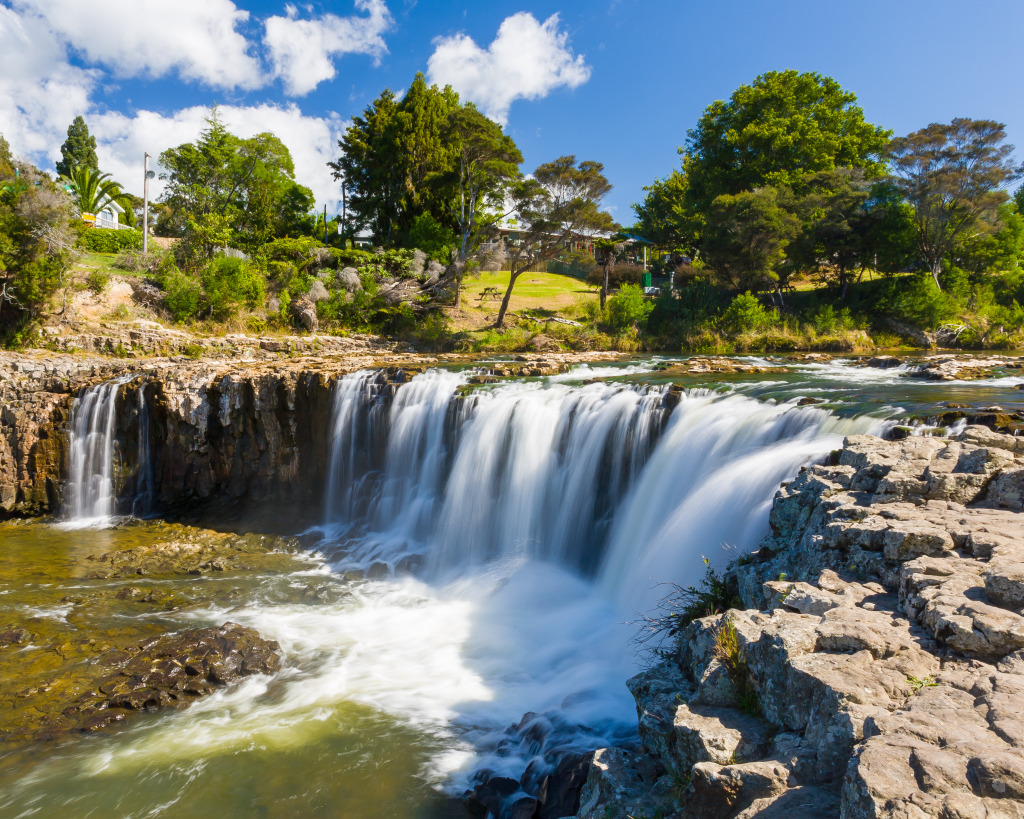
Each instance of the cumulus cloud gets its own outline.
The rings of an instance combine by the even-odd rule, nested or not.
[[[442,85],[450,84],[463,97],[476,102],[487,115],[504,125],[511,105],[516,99],[539,99],[560,87],[575,88],[586,82],[591,74],[583,55],[574,56],[566,33],[560,31],[558,14],[550,16],[542,25],[531,13],[521,12],[507,18],[502,22],[495,40],[484,50],[471,37],[463,33],[437,40],[435,50],[428,62],[429,81]]]
[[[0,54],[5,55],[0,65],[0,128],[16,153],[27,156],[48,155],[55,151],[59,154],[59,147],[74,116],[88,109],[89,99],[97,80],[96,72],[75,67],[66,62],[63,45],[43,21],[32,17],[24,17],[0,4]]]
[[[337,158],[337,143],[346,125],[337,114],[322,118],[304,115],[295,104],[280,106],[267,103],[255,106],[219,106],[218,112],[228,130],[244,139],[265,131],[275,134],[289,149],[294,159],[296,180],[311,189],[321,207],[325,204],[331,209],[340,209],[340,187],[333,181],[326,163]],[[186,142],[194,142],[205,127],[210,110],[202,105],[181,109],[168,117],[152,111],[139,111],[133,116],[112,112],[89,117],[90,130],[97,138],[97,152],[102,170],[109,172],[131,192],[142,195],[143,153],[152,154],[151,169],[160,170],[155,161],[162,151]],[[158,178],[151,186],[151,196],[156,199],[162,190],[163,184]]]
[[[46,23],[50,30],[89,61],[109,67],[118,75],[161,77],[175,70],[183,79],[199,81],[212,87],[249,89],[259,87],[266,82],[259,58],[252,53],[250,44],[239,28],[249,20],[249,13],[236,7],[232,0],[133,0],[121,3],[85,3],[80,0],[14,0],[14,6],[28,18],[34,17]]]
[[[328,14],[315,19],[298,19],[295,5],[286,6],[287,16],[274,16],[266,20],[264,42],[276,76],[281,78],[287,93],[294,96],[302,96],[315,89],[320,82],[331,79],[336,75],[334,59],[345,54],[367,54],[377,59],[388,50],[382,35],[392,26],[393,20],[383,0],[355,0],[355,7],[368,15],[344,17]]]

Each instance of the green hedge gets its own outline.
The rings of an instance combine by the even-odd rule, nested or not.
[[[142,232],[134,229],[119,229],[91,228],[84,232],[81,239],[82,246],[90,252],[103,253],[115,253],[127,249],[141,249],[143,244]]]

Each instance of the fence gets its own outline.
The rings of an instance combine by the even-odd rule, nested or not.
[[[551,260],[546,263],[546,272],[568,276],[583,280],[586,280],[592,268],[572,263],[559,260]]]

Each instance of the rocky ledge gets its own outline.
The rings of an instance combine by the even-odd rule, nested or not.
[[[731,569],[726,578],[743,607],[690,622],[665,661],[627,683],[637,702],[641,749],[603,749],[586,758],[577,816],[590,819],[633,816],[696,817],[878,817],[968,819],[1024,816],[1024,440],[970,426],[958,437],[886,441],[870,436],[850,437],[827,465],[811,467],[777,493],[771,514],[772,531],[758,552]]]

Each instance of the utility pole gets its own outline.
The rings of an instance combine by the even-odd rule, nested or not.
[[[327,207],[325,203],[324,208],[324,244],[327,245],[328,243],[328,236],[327,213]]]
[[[143,253],[148,253],[148,189],[150,176],[149,165],[149,160],[150,156],[147,151],[144,155],[144,192],[143,237]]]
[[[346,190],[346,182],[344,178],[342,180],[343,208],[341,232],[342,234],[342,247],[347,249],[347,244],[345,236],[345,232],[347,224],[347,213]]]

